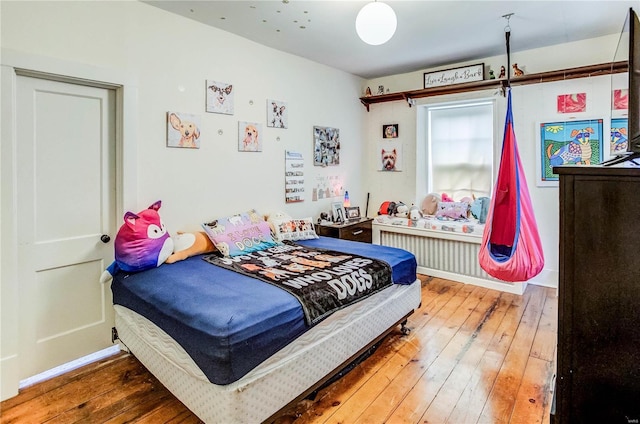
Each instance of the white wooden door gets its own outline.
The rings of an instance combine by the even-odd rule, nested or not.
[[[115,230],[115,95],[113,90],[18,75],[16,100],[17,146],[17,211],[18,267],[20,290],[20,350],[21,378],[25,378],[110,346],[113,315],[110,286],[99,282],[100,274],[113,258],[113,240],[104,243],[100,238],[105,234],[113,239]]]

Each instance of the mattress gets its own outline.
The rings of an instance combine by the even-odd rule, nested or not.
[[[137,273],[119,272],[114,278],[112,285],[114,304],[122,306],[149,320],[181,346],[210,382],[220,385],[228,385],[238,380],[275,353],[306,332],[309,328],[305,323],[301,305],[293,296],[269,284],[207,263],[199,255],[170,265],[166,264],[154,269]],[[303,241],[301,244],[361,255],[383,260],[391,265],[393,282],[399,284],[409,284],[416,280],[416,261],[412,254],[401,249],[322,237],[318,239]]]
[[[421,299],[421,286],[418,280],[411,285],[393,285],[356,304],[335,313],[305,333],[260,364],[240,379],[228,385],[216,385],[209,382],[207,377],[181,346],[161,329],[144,317],[124,307],[116,305],[116,326],[121,340],[152,373],[179,399],[205,423],[259,423],[272,416],[328,375],[344,366],[360,351],[419,306]]]

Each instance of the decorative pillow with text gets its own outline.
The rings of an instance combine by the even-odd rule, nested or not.
[[[278,245],[271,233],[271,229],[267,222],[262,219],[254,210],[250,212],[221,218],[202,224],[204,230],[214,245],[221,253],[224,257],[232,257],[266,249]]]
[[[275,234],[275,239],[279,241],[287,240],[294,241],[311,239],[315,239],[319,238],[315,231],[315,230],[312,218],[305,218],[303,219],[270,219],[269,221],[273,226]]]

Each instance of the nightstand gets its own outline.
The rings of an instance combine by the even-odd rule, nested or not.
[[[372,242],[372,223],[373,219],[369,218],[362,218],[359,220],[350,221],[344,224],[320,224],[316,225],[316,231],[318,235],[348,240],[370,243]]]

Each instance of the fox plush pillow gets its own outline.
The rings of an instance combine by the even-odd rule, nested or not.
[[[146,209],[136,214],[128,211],[124,216],[124,223],[120,228],[116,236],[114,245],[115,249],[115,261],[103,273],[100,280],[105,283],[119,270],[130,272],[141,271],[159,266],[173,253],[173,242],[162,221],[158,212],[161,206],[161,201],[157,201]]]

